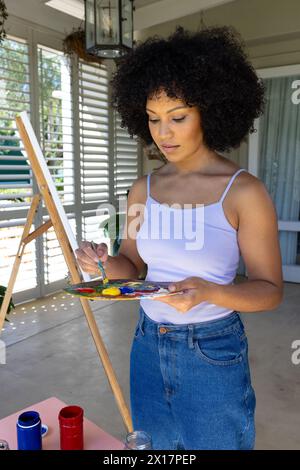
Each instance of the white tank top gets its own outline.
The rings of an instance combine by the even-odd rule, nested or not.
[[[148,266],[146,280],[153,281],[179,281],[191,276],[195,276],[222,285],[233,284],[239,263],[240,253],[237,238],[237,232],[228,221],[223,210],[223,201],[233,182],[239,173],[246,170],[240,169],[231,178],[222,196],[218,202],[204,206],[200,205],[189,209],[175,208],[160,203],[150,196],[150,173],[147,177],[147,198],[143,223],[136,237],[137,249],[141,258]],[[146,314],[154,321],[181,324],[197,323],[219,319],[229,315],[234,310],[207,302],[201,302],[183,314],[173,307],[161,302],[143,298],[140,303]],[[186,230],[187,225],[191,228]]]

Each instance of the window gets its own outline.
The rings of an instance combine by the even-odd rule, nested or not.
[[[0,49],[0,152],[1,159],[0,162],[0,181],[1,189],[0,210],[13,209],[28,206],[32,192],[32,185],[30,169],[22,153],[22,146],[16,132],[15,116],[18,111],[25,110],[30,113],[30,98],[29,65],[28,47],[25,43],[14,40],[6,40],[2,45]]]

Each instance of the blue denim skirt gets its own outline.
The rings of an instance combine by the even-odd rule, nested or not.
[[[239,315],[236,311],[223,319],[183,325],[156,322],[150,319],[140,306],[140,317],[135,331],[130,358],[130,387],[131,409],[134,429],[148,432],[152,437],[153,449],[168,450],[224,449],[247,450],[253,449],[255,437],[254,415],[255,409],[255,395],[251,383],[248,359],[248,347],[243,325]]]

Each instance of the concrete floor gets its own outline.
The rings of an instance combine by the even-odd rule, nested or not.
[[[123,439],[126,433],[120,416],[97,353],[78,299],[62,292],[51,296],[18,306],[10,315],[10,323],[5,323],[1,338],[6,344],[6,365],[0,365],[1,387],[0,418],[54,395],[67,403],[77,403],[85,409],[85,415],[117,438]],[[256,449],[300,449],[300,365],[293,365],[291,358],[293,351],[291,345],[294,340],[300,340],[300,284],[285,283],[285,296],[281,307],[270,312],[242,315],[248,335],[253,384],[256,391],[257,403],[256,425],[257,429]],[[129,354],[132,337],[138,315],[138,301],[120,302],[90,302],[126,400],[129,406]]]

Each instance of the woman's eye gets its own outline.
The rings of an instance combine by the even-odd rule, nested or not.
[[[181,122],[186,118],[184,117],[180,118],[173,118],[173,121],[177,122]],[[149,117],[149,122],[154,123],[155,123],[159,121],[158,119],[150,119]]]
[[[186,118],[184,117],[180,118],[174,118],[173,120],[177,122],[180,122],[184,120]]]

